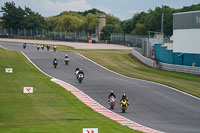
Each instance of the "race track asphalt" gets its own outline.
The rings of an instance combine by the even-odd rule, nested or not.
[[[24,51],[21,44],[0,42],[0,46],[4,47],[11,50],[21,51],[25,53],[31,60],[34,63],[43,71],[48,74],[56,78],[64,81],[71,84],[85,93],[102,105],[107,108],[109,108],[107,101],[107,97],[110,90],[114,90],[117,96],[117,100],[114,112],[145,126],[164,132],[175,133],[200,133],[200,100],[184,94],[164,86],[140,80],[128,78],[121,76],[104,69],[79,55],[75,53],[71,52],[67,52],[70,58],[69,66],[65,66],[64,59],[65,52],[56,52],[44,50],[37,51],[35,46],[31,45],[27,45],[27,47]],[[121,113],[119,105],[119,99],[124,92],[126,93],[130,101],[130,105],[126,113]],[[76,67],[81,68],[85,74],[85,78],[81,84],[79,84],[75,77],[74,72]],[[52,62],[54,58],[58,58],[58,67],[55,69]]]

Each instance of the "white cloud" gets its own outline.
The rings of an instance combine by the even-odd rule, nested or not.
[[[100,6],[94,7],[108,14],[111,14],[112,12],[110,9],[102,5],[98,5]]]
[[[64,11],[82,11],[87,10],[92,8],[87,2],[86,0],[70,0],[63,2],[59,1],[55,1],[55,2],[51,0],[16,0],[14,1],[16,5],[17,6],[21,6],[23,9],[26,6],[30,8],[34,11],[39,12],[41,15],[46,16],[50,16],[57,15]],[[1,0],[0,5],[0,6],[4,6],[4,3],[7,2],[12,1],[14,0]]]
[[[133,15],[134,14],[139,13],[139,11],[132,9],[128,9],[128,13]]]

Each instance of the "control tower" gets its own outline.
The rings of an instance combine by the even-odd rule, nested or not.
[[[106,15],[104,14],[99,14],[98,19],[98,26],[96,30],[96,34],[98,38],[98,40],[100,40],[100,36],[102,28],[106,25]]]

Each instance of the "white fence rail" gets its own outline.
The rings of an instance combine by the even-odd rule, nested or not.
[[[177,65],[171,64],[161,63],[161,69],[171,71],[180,72],[194,74],[200,74],[200,67],[188,66]]]
[[[160,62],[158,66],[161,69],[171,71],[180,72],[192,74],[200,74],[200,67],[188,66],[178,65],[163,63]],[[156,67],[156,62],[150,59],[145,57],[141,54],[138,52],[136,51],[140,49],[134,48],[133,47],[132,54],[134,56],[142,62],[147,65],[151,67],[156,68],[157,66]]]
[[[133,48],[132,51],[132,55],[134,56],[142,62],[147,65],[151,67],[154,67],[155,69],[156,65],[156,62],[146,57],[145,57],[138,52]]]

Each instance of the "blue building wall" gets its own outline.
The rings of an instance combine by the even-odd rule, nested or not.
[[[195,66],[196,66],[200,67],[200,54],[196,54],[184,53],[173,53],[173,51],[171,50],[167,50],[166,47],[161,46],[161,44],[156,44],[154,45],[155,55],[155,59],[161,62],[170,64],[174,64],[183,65],[192,66],[192,65],[195,61]]]

